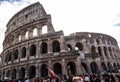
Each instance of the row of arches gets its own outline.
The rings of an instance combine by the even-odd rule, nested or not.
[[[15,51],[7,53],[5,57],[5,62],[18,59],[19,54],[19,50],[17,48]],[[52,42],[52,52],[60,52],[60,42],[57,40],[56,40]],[[40,46],[40,54],[44,54],[48,53],[48,46],[46,42],[42,42]],[[28,56],[35,56],[37,51],[37,46],[34,44],[33,43],[30,47],[29,53],[30,55]],[[26,47],[22,47],[21,52],[21,58],[25,58],[27,54],[27,48]]]
[[[22,49],[21,50],[15,49],[17,50],[13,50],[13,52],[9,52],[5,55],[4,59],[5,57],[4,61],[6,62],[10,62],[12,59],[12,61],[16,60],[20,57],[21,58],[25,58],[27,55],[27,48],[26,47],[22,47]],[[55,52],[60,52],[61,50],[60,46],[61,47],[59,40],[58,42],[58,40],[54,40],[52,43],[52,50],[53,54]],[[47,54],[48,52],[48,48],[49,50],[48,46],[49,47],[47,43],[48,42],[42,42],[40,46],[40,52],[38,53],[43,54]],[[33,43],[30,47],[29,52],[29,56],[35,56],[37,52],[37,46],[34,44]],[[83,49],[83,44],[79,42],[77,43],[75,44],[77,45],[75,45],[78,50],[82,51]],[[67,46],[69,50],[73,50],[73,49],[70,44],[67,44]],[[20,54],[22,55],[19,55]]]
[[[22,30],[23,31],[16,32],[16,34],[12,34],[14,33],[10,34],[8,32],[5,34],[7,34],[6,38],[4,42],[4,45],[7,46],[7,45],[16,43],[20,42],[24,40],[25,40],[36,37],[37,36],[43,34],[48,33],[48,27],[47,23],[44,23],[39,26],[37,25],[35,26],[31,26],[31,28]],[[13,43],[13,42],[14,42],[15,43]]]
[[[68,50],[74,50],[83,51],[84,49],[84,47],[82,43],[81,42],[77,42],[75,45],[75,48],[73,48],[71,44],[67,44]]]
[[[98,51],[99,56],[102,57],[104,53],[105,57],[107,57],[111,56],[113,59],[116,55],[117,57],[117,51],[116,53],[114,47],[113,49],[110,47],[107,48],[106,46],[100,47],[102,46],[98,46],[97,49],[95,46],[91,46],[91,51],[92,53],[96,53]]]
[[[22,67],[18,70],[16,69],[4,71],[1,76],[4,77],[6,76],[7,77],[14,79],[16,78],[23,79],[26,77],[32,78],[33,77],[37,75],[38,74],[38,76],[45,77],[47,77],[49,75],[48,68],[47,69],[48,65],[46,64],[41,64],[41,66],[37,68],[35,65],[32,65],[29,67],[28,68]],[[107,64],[102,62],[101,65],[101,69],[96,62],[91,62],[90,65],[90,69],[89,67],[86,63],[82,62],[81,63],[80,65],[82,73],[84,74],[92,72],[93,73],[99,73],[104,71],[107,72],[115,72],[117,73],[120,68],[120,67],[119,63],[115,64],[117,63],[113,63],[113,66],[109,61]],[[72,61],[71,61],[67,63],[65,67],[66,71],[65,73],[68,75],[74,75],[78,74],[78,69],[77,71],[76,64]],[[58,63],[53,64],[52,68],[55,74],[60,75],[64,74],[63,71],[63,67],[61,63],[57,62]],[[37,70],[38,70],[40,71],[36,71]],[[36,72],[40,72],[38,73]]]

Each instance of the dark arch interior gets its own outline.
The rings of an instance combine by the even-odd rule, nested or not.
[[[14,53],[14,58],[15,60],[18,59],[18,49],[16,49]]]
[[[103,69],[103,70],[107,72],[107,67],[105,63],[101,63],[101,65]]]
[[[62,75],[62,67],[60,63],[55,63],[53,66],[53,67],[55,74],[60,75]]]
[[[102,51],[101,47],[98,47],[98,51],[100,58],[102,55]]]
[[[21,57],[23,58],[26,57],[26,48],[24,46],[22,49],[22,53]]]
[[[47,43],[43,42],[41,45],[41,49],[40,47],[41,51],[42,55],[43,54],[47,53],[47,49],[48,51],[47,47]]]
[[[76,67],[74,62],[69,62],[67,65],[67,69],[68,75],[72,75],[70,74],[75,75],[76,75]]]
[[[19,72],[19,78],[21,79],[25,79],[25,68],[21,68]]]
[[[90,66],[91,66],[91,69],[92,73],[99,73],[99,70],[97,64],[94,62],[92,62]]]
[[[57,41],[53,41],[52,46],[53,53],[54,52],[60,52],[60,43]]]
[[[81,64],[86,72],[87,73],[89,73],[88,68],[86,64],[82,62]],[[83,70],[82,69],[82,71],[83,71]]]
[[[67,47],[70,49],[68,50],[72,50],[72,46],[69,44],[67,44]]]
[[[33,78],[34,77],[36,73],[36,69],[35,66],[31,66],[30,68],[29,66],[29,78]]]
[[[16,69],[13,69],[12,74],[12,79],[16,79],[16,71],[17,73]]]
[[[77,43],[76,44],[76,48],[77,46],[79,50],[82,51],[83,49],[83,44],[79,42]]]
[[[36,54],[36,46],[34,44],[30,46],[30,56],[35,56]]]
[[[48,69],[46,67],[48,66],[44,64],[41,66],[40,72],[41,70],[41,77],[45,77],[48,76]]]

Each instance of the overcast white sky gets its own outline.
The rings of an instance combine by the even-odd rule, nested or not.
[[[2,50],[2,45],[4,38],[4,33],[6,29],[6,25],[12,16],[23,8],[35,2],[39,1],[43,6],[48,14],[51,14],[52,18],[52,22],[54,27],[56,31],[63,30],[65,35],[67,35],[74,32],[94,32],[103,33],[111,36],[118,40],[119,45],[120,43],[120,0],[0,0],[0,53]]]

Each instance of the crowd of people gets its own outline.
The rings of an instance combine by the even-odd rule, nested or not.
[[[55,75],[55,77],[39,77],[25,78],[24,80],[22,79],[17,79],[19,80],[14,79],[10,80],[10,79],[1,80],[1,82],[120,82],[120,75],[119,74],[111,73],[106,73],[102,75],[101,74],[97,74],[91,73],[92,74],[88,74],[82,75],[83,74],[79,75],[68,75],[70,76],[62,75]]]

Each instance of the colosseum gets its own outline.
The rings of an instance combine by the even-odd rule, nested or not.
[[[20,78],[22,79],[26,77],[31,77],[36,76],[45,77],[49,75],[48,70],[46,66],[53,70],[56,74],[60,74],[60,75],[64,74],[69,75],[73,74],[74,75],[78,74],[95,73],[113,72],[117,73],[120,68],[120,53],[117,41],[112,37],[108,35],[100,33],[80,32],[71,33],[69,36],[64,36],[64,34],[62,30],[58,31],[55,31],[51,20],[51,15],[46,13],[46,12],[43,7],[39,2],[37,2],[28,6],[21,10],[12,17],[9,21],[6,26],[7,28],[5,32],[5,37],[3,43],[3,50],[0,56],[1,57],[0,72],[0,78],[3,79],[5,78],[3,77],[16,78],[16,79]]]

